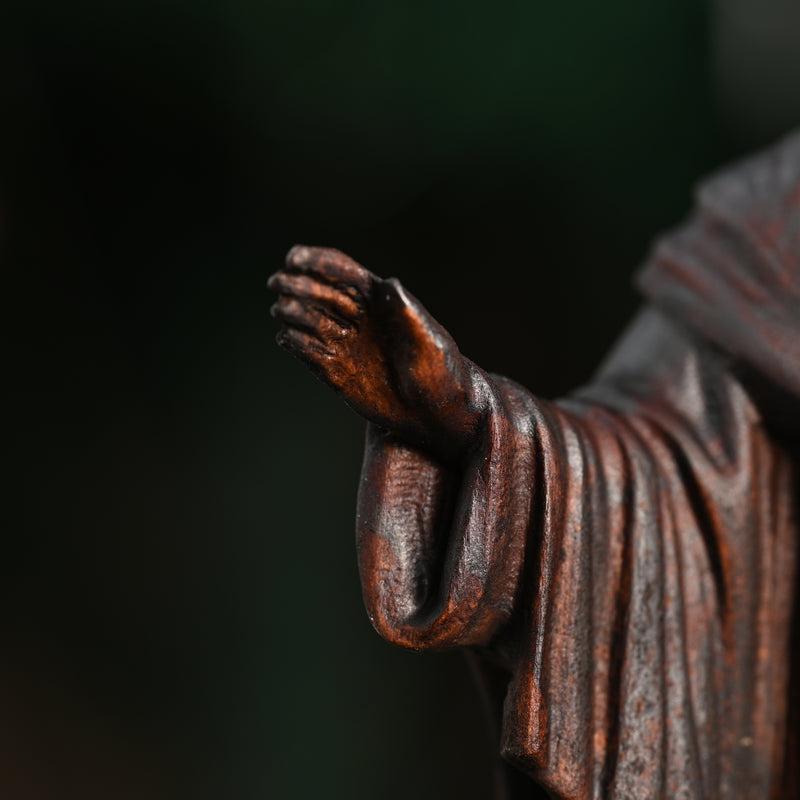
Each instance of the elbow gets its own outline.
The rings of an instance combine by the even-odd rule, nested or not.
[[[365,598],[368,615],[373,627],[380,636],[391,644],[413,651],[440,651],[469,646],[486,646],[492,641],[498,629],[507,619],[508,613],[502,609],[486,605],[469,608],[450,603],[436,603],[423,607],[399,604],[397,596],[387,595],[370,596],[365,591]]]

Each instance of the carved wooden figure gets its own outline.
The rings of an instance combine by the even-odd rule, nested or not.
[[[524,797],[536,782],[563,800],[594,798],[791,798],[799,793],[797,564],[800,488],[800,135],[794,134],[773,149],[709,180],[699,189],[696,210],[686,225],[659,241],[637,280],[647,303],[590,385],[556,402],[542,400],[507,379],[486,373],[461,355],[453,339],[396,279],[382,280],[337,250],[296,246],[269,285],[280,294],[271,313],[284,324],[278,341],[336,390],[369,423],[357,518],[359,564],[368,614],[378,632],[391,642],[413,649],[466,648],[477,663],[496,718],[500,752],[511,766],[498,781],[497,796]]]

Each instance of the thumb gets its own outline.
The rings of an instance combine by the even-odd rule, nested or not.
[[[422,353],[432,347],[442,350],[455,348],[455,344],[448,333],[413,295],[395,278],[389,278],[378,282],[373,291],[373,300],[376,314],[383,319],[385,329],[389,339],[398,346],[403,346],[418,354]]]
[[[432,403],[439,406],[452,402],[463,394],[464,389],[463,360],[454,341],[450,335],[411,293],[407,291],[397,279],[391,278],[380,282],[373,296],[377,306],[375,312],[381,316],[386,337],[385,346],[391,348],[396,377],[409,394],[425,405]]]

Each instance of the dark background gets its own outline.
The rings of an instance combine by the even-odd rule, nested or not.
[[[465,355],[550,397],[585,380],[638,304],[630,279],[654,235],[686,214],[697,177],[800,123],[800,11],[791,0],[732,0],[714,7],[691,0],[611,0],[605,3],[328,1],[193,3],[174,0],[69,4],[54,1],[4,4],[0,20],[0,228],[8,447],[0,612],[0,793],[7,798],[487,798],[492,749],[460,655],[417,656],[390,648],[373,633],[362,609],[353,544],[353,515],[363,426],[336,398],[275,345],[265,281],[294,242],[338,246],[383,276],[398,275],[454,335]]]

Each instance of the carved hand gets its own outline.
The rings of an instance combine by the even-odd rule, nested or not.
[[[453,339],[396,279],[382,280],[338,250],[297,246],[288,253],[286,267],[271,277],[267,285],[281,295],[270,311],[284,326],[278,336],[279,343],[302,361],[325,382],[334,388],[353,409],[370,421],[438,455],[449,458],[468,448],[483,418],[470,394],[469,363],[461,356]]]

